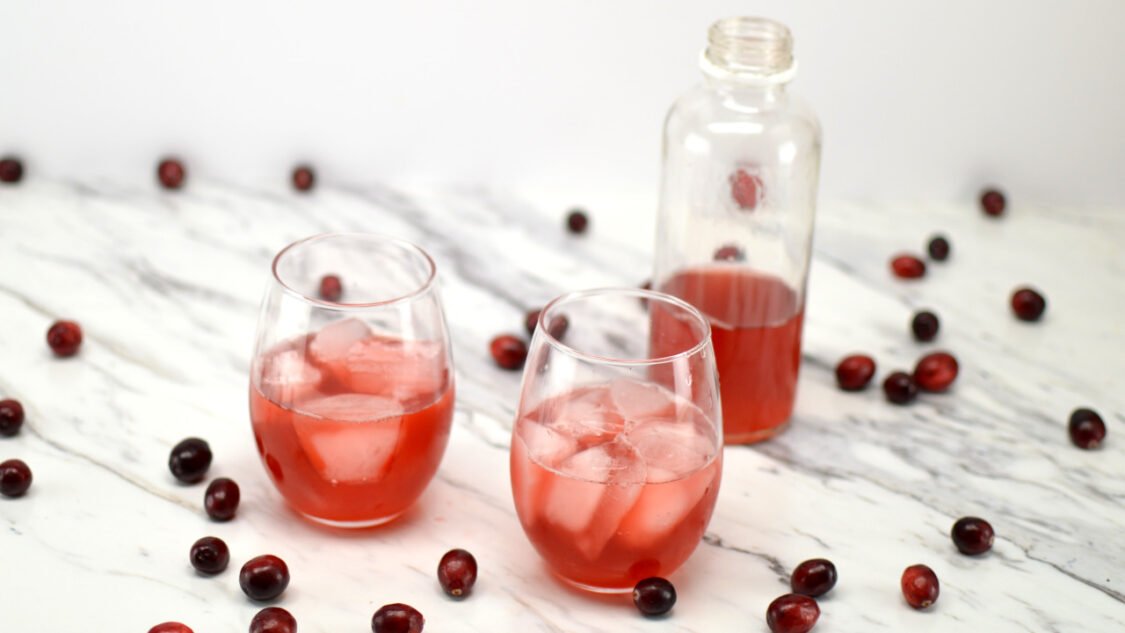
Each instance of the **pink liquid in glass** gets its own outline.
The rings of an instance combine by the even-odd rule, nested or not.
[[[447,444],[453,412],[454,390],[443,347],[437,342],[407,340],[374,334],[362,321],[347,319],[335,322],[317,333],[281,344],[256,358],[250,397],[251,419],[259,453],[278,490],[296,510],[314,519],[333,524],[350,525],[377,524],[395,518],[417,499],[437,470]]]
[[[659,288],[692,304],[707,317],[711,325],[716,364],[720,378],[725,442],[729,444],[749,443],[769,438],[784,429],[794,408],[801,349],[803,306],[796,292],[779,278],[738,267],[717,266],[680,271]],[[663,333],[663,338],[654,340],[654,354],[675,352],[694,339],[694,333],[657,308],[653,313],[653,331]]]
[[[584,588],[599,591],[629,590],[644,577],[670,574],[688,558],[700,542],[715,505],[721,474],[721,450],[714,424],[696,406],[656,385],[621,379],[609,384],[580,388],[549,399],[518,420],[511,449],[512,484],[517,513],[531,543],[559,576]]]

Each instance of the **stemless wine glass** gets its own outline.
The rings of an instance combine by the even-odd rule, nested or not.
[[[288,246],[275,257],[260,317],[250,383],[250,414],[257,447],[268,474],[287,502],[307,518],[337,527],[365,527],[387,522],[401,514],[418,498],[436,472],[447,445],[454,407],[454,380],[448,335],[435,279],[435,264],[423,250],[405,241],[368,234],[327,234],[304,239]]]
[[[659,292],[628,289],[598,289],[565,294],[542,309],[524,372],[521,397],[511,443],[510,464],[515,508],[528,538],[556,575],[582,589],[600,592],[630,591],[641,578],[672,573],[694,552],[712,515],[721,479],[722,423],[714,356],[708,323],[699,311],[680,299]]]

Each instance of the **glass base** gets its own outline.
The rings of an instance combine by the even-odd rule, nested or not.
[[[634,585],[622,587],[606,587],[590,585],[567,578],[561,575],[556,572],[552,572],[555,577],[569,585],[582,591],[600,594],[623,594],[630,593],[634,590]]]
[[[739,445],[756,443],[770,439],[786,430],[789,426],[790,422],[788,420],[776,426],[730,435],[724,434],[724,445]]]
[[[346,529],[358,529],[374,527],[386,524],[400,517],[406,511],[404,510],[389,516],[367,520],[349,521],[338,521],[319,517],[298,511],[303,517],[315,523],[335,528]]]

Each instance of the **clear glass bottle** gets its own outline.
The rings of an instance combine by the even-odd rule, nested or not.
[[[784,429],[794,408],[807,277],[809,269],[821,147],[821,129],[813,112],[789,95],[786,87],[796,71],[790,31],[780,23],[760,18],[737,17],[720,20],[709,29],[708,46],[699,60],[706,80],[679,98],[666,118],[654,280],[654,287],[689,301],[709,317],[719,373],[726,444],[750,443],[768,438]]]

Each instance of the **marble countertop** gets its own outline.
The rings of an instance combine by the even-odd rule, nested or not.
[[[20,436],[0,439],[0,459],[21,457],[35,472],[27,497],[0,500],[0,632],[140,631],[165,620],[182,620],[199,633],[244,631],[257,609],[238,589],[237,569],[248,557],[273,552],[288,561],[293,582],[278,604],[296,614],[302,632],[368,631],[371,613],[383,603],[406,601],[425,613],[428,631],[765,631],[766,604],[787,590],[788,571],[805,558],[830,557],[839,569],[840,583],[822,602],[817,633],[882,631],[1113,632],[1125,630],[1125,353],[1124,210],[1020,207],[996,222],[965,206],[824,203],[819,214],[797,411],[789,432],[764,445],[726,448],[723,488],[705,542],[673,579],[680,597],[671,617],[646,621],[625,597],[591,598],[564,588],[545,572],[515,518],[508,481],[507,452],[520,375],[496,369],[486,351],[491,335],[522,329],[522,313],[568,288],[637,284],[648,276],[648,255],[600,234],[596,209],[591,234],[576,239],[532,205],[494,192],[468,188],[324,188],[309,196],[194,182],[183,192],[34,181],[0,190],[0,396],[21,399],[28,417]],[[415,508],[391,526],[360,532],[329,531],[303,522],[287,509],[267,479],[254,450],[247,411],[247,374],[258,308],[272,254],[296,238],[336,230],[382,232],[420,243],[436,259],[454,344],[458,383],[456,425],[440,472]],[[890,406],[877,388],[853,395],[836,389],[832,369],[842,354],[865,350],[878,360],[880,377],[938,347],[957,354],[962,372],[950,394],[924,395],[910,407]],[[208,477],[230,476],[241,484],[244,501],[234,522],[212,523],[202,510],[203,485],[183,486],[166,468],[171,445],[192,434],[209,440],[216,456]],[[481,578],[470,600],[455,603],[442,595],[433,573],[440,555],[454,546],[470,549],[480,562]],[[886,262],[897,250],[919,250],[936,229],[950,236],[954,255],[917,283],[893,280]],[[998,532],[993,551],[977,559],[959,555],[948,538],[951,524],[964,514],[986,517]],[[900,597],[899,574],[914,562],[931,565],[941,580],[941,598],[929,611],[915,612]],[[1088,453],[1069,444],[1065,419],[1079,405],[1100,410],[1110,430],[1104,447]],[[203,535],[221,536],[232,548],[231,568],[215,578],[198,577],[186,560],[190,544]],[[44,343],[45,329],[57,317],[79,320],[87,338],[77,358],[55,360]],[[1050,305],[1042,323],[1026,324],[1013,319],[1006,303],[1011,289],[1024,282],[1042,288]],[[932,306],[943,320],[936,343],[922,346],[909,337],[910,314]]]

